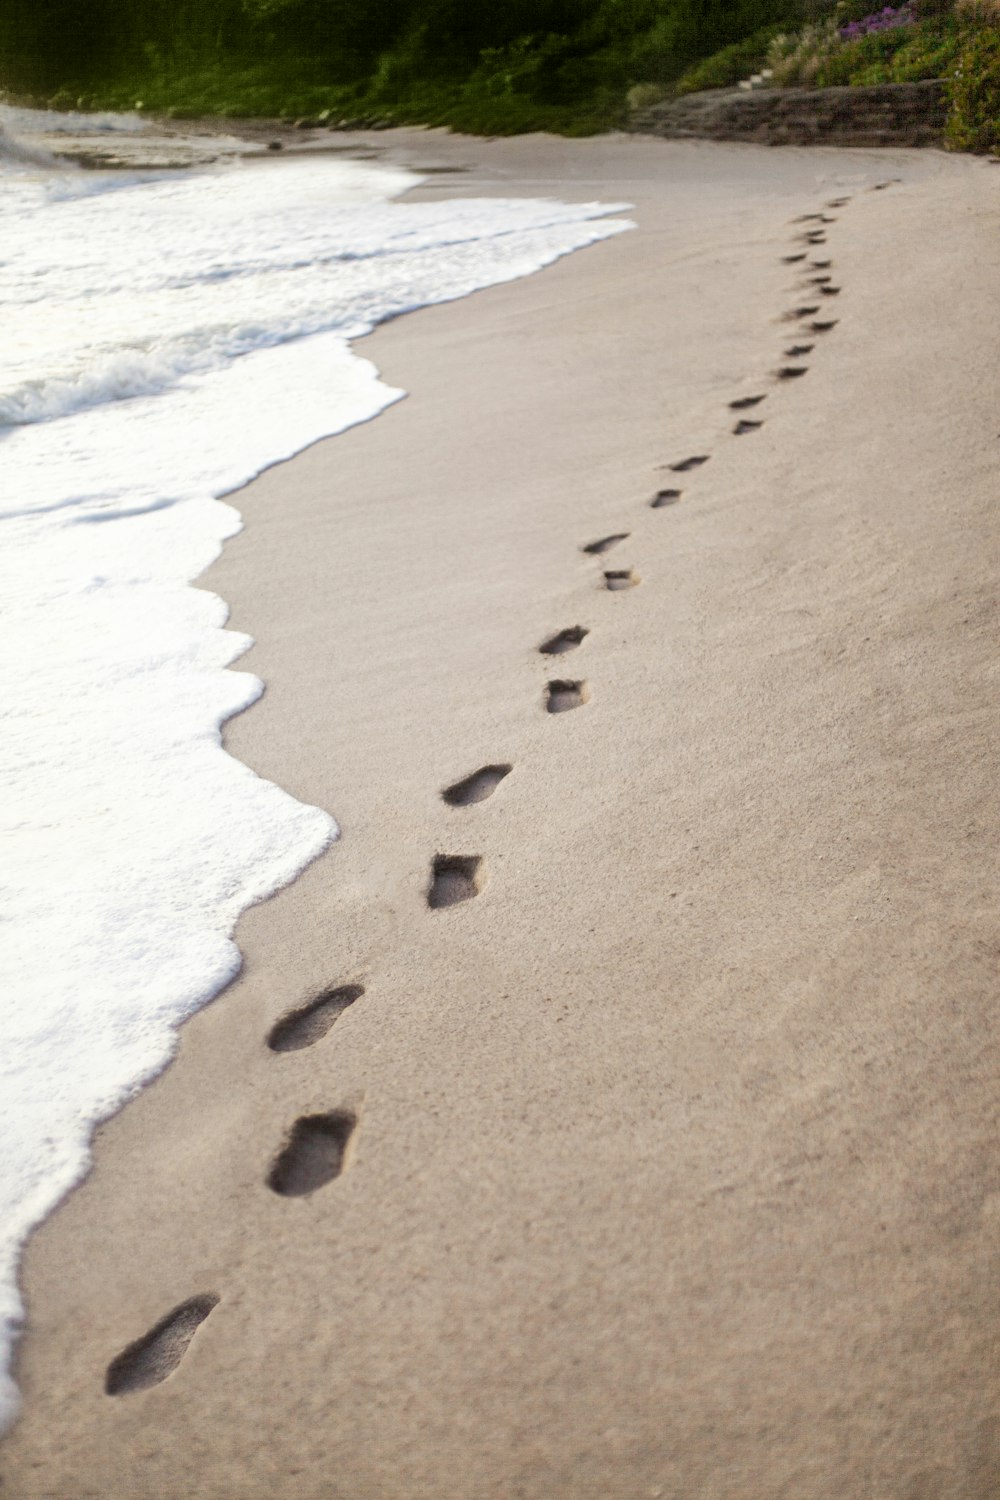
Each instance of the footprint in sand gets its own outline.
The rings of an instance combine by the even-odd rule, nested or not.
[[[348,1150],[357,1129],[358,1117],[351,1110],[335,1110],[328,1113],[305,1116],[296,1120],[288,1139],[273,1163],[267,1179],[268,1187],[281,1196],[307,1196],[339,1177],[345,1168]]]
[[[807,283],[822,288],[829,284],[832,280],[832,274],[822,274],[824,275],[813,276],[807,279]]]
[[[783,315],[782,321],[789,322],[796,321],[813,315],[819,311],[819,305],[804,306],[793,309]]]
[[[105,1379],[105,1389],[108,1395],[120,1395],[149,1388],[162,1382],[177,1368],[185,1354],[197,1329],[219,1302],[219,1296],[201,1295],[187,1300],[169,1313],[146,1334],[123,1350],[108,1366]]]
[[[540,654],[551,655],[564,654],[578,647],[589,633],[589,629],[578,625],[565,628],[549,638],[538,647]]]
[[[831,320],[829,321],[815,321],[810,323],[808,331],[817,334],[821,334],[829,331],[836,327],[839,320]]]
[[[687,472],[706,463],[709,459],[709,455],[695,455],[675,463],[670,464],[668,467],[673,472]]]
[[[326,989],[305,1005],[288,1013],[275,1024],[268,1037],[268,1045],[273,1051],[282,1052],[297,1050],[313,1045],[322,1039],[346,1010],[365,994],[364,987],[357,983]]]
[[[558,714],[578,708],[589,700],[589,688],[587,682],[570,680],[552,680],[547,684],[545,694],[545,708],[549,714]]]
[[[820,285],[819,290],[820,294],[824,296],[835,296],[840,294],[841,290],[840,286],[824,285]]]
[[[808,367],[802,366],[783,366],[777,370],[776,377],[781,380],[789,380],[799,378],[805,375],[808,371]]]
[[[510,763],[485,766],[444,790],[441,794],[443,800],[450,806],[463,807],[484,801],[493,795],[499,785],[511,772],[513,768]]]
[[[608,591],[620,591],[637,586],[641,580],[632,568],[605,571],[603,575],[605,582],[605,586]]]
[[[810,266],[814,269],[819,270],[824,270],[830,268],[832,265],[832,260],[828,258],[826,259],[815,259],[810,262]]]
[[[742,419],[732,429],[734,435],[743,435],[758,430],[764,425],[762,421],[758,421]]]
[[[797,344],[785,349],[783,353],[786,358],[795,359],[803,357],[812,352],[815,346],[812,344]]]
[[[760,395],[748,396],[733,400],[728,403],[731,410],[743,410],[751,408],[763,402],[766,398],[765,393]]]
[[[452,856],[438,855],[433,858],[430,883],[427,892],[427,901],[430,908],[435,910],[455,905],[474,898],[480,893],[483,885],[483,862],[480,856]]]
[[[660,508],[677,503],[681,498],[683,491],[672,488],[667,488],[657,492],[649,502],[651,508]]]
[[[850,197],[841,197],[830,201],[825,205],[830,208],[838,209],[847,205],[850,201]]]
[[[606,536],[583,546],[580,550],[589,555],[600,555],[608,551],[629,537],[630,533],[619,533]]]

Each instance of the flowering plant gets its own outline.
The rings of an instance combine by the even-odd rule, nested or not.
[[[854,41],[868,35],[875,34],[913,23],[917,18],[912,4],[904,4],[898,7],[889,6],[862,19],[839,28],[839,36],[845,41]]]

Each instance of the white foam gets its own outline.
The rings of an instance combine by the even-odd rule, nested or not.
[[[263,691],[258,678],[228,669],[250,641],[226,629],[226,605],[191,584],[241,524],[236,509],[216,498],[320,437],[369,418],[403,394],[380,383],[373,365],[353,354],[348,343],[387,317],[535,271],[564,253],[625,228],[600,206],[505,200],[396,204],[388,201],[416,179],[358,164],[315,159],[153,180],[126,179],[101,195],[40,173],[0,177],[0,317],[4,330],[0,376],[0,762],[5,850],[0,913],[5,931],[0,974],[0,1312],[3,1370],[21,1312],[15,1284],[17,1253],[27,1234],[87,1168],[90,1131],[169,1060],[177,1026],[232,978],[240,963],[231,935],[240,912],[286,883],[337,836],[331,813],[300,804],[222,752],[220,725]],[[15,1388],[7,1375],[0,1390],[0,1428],[16,1411]]]

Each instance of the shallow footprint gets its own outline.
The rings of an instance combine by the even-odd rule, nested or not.
[[[192,1298],[175,1308],[144,1336],[130,1345],[111,1362],[106,1372],[105,1389],[108,1395],[125,1394],[151,1387],[162,1382],[178,1367],[197,1329],[220,1301],[217,1295],[204,1295]]]
[[[669,488],[658,491],[649,502],[651,508],[660,508],[677,503],[680,499],[683,492],[677,489]]]
[[[437,855],[433,859],[430,885],[427,892],[427,901],[431,909],[439,909],[461,903],[477,896],[482,888],[482,859],[478,856],[451,856]]]
[[[365,994],[364,987],[356,983],[325,990],[305,1005],[285,1015],[273,1027],[268,1038],[268,1046],[274,1051],[282,1052],[297,1050],[313,1045],[323,1038],[347,1009]]]
[[[633,569],[628,569],[610,570],[604,572],[605,586],[608,591],[619,591],[639,585],[640,579]]]
[[[781,257],[784,264],[794,264],[805,260],[807,251]]]
[[[832,260],[828,258],[824,259],[815,259],[810,262],[810,266],[814,269],[819,270],[824,270],[829,269],[832,265]]]
[[[586,703],[589,697],[588,685],[584,681],[562,680],[554,680],[547,683],[545,707],[548,713],[557,714],[575,709]]]
[[[783,366],[776,373],[778,379],[785,380],[799,378],[805,375],[808,371],[808,367],[800,366]]]
[[[822,288],[826,286],[832,281],[832,274],[822,274],[824,275],[814,276],[808,279],[810,284]]]
[[[730,409],[735,410],[742,410],[750,408],[759,404],[766,399],[766,395],[762,395],[750,396],[739,398],[729,402]]]
[[[819,311],[819,305],[812,306],[804,306],[790,310],[789,312],[783,315],[783,321],[790,322],[799,320],[813,315]]]
[[[502,781],[509,775],[513,768],[511,764],[497,764],[483,767],[469,776],[447,788],[441,794],[444,801],[451,806],[468,806],[490,798]]]
[[[589,633],[587,628],[580,626],[574,626],[561,630],[541,644],[538,649],[541,654],[550,655],[563,654],[577,648]]]
[[[710,455],[696,455],[669,465],[670,470],[674,472],[686,472],[699,466],[708,461]]]
[[[838,320],[831,320],[829,321],[815,321],[809,324],[809,331],[817,334],[821,334],[831,330],[837,325]]]
[[[598,555],[605,553],[629,537],[630,533],[620,533],[607,536],[585,545],[581,549],[585,554]]]
[[[847,205],[850,201],[849,197],[841,197],[830,201],[825,205],[830,208],[838,209]]]
[[[835,296],[840,294],[841,290],[840,286],[822,285],[819,289],[820,294],[824,296]]]
[[[269,1187],[280,1196],[306,1196],[339,1177],[344,1169],[347,1150],[358,1124],[357,1116],[350,1110],[336,1110],[328,1113],[301,1117],[295,1123],[288,1141],[276,1158],[267,1179]]]
[[[733,429],[733,435],[742,435],[759,429],[764,425],[762,421],[758,421],[741,419]]]
[[[792,345],[783,351],[786,358],[794,359],[803,357],[812,352],[815,346],[811,344]]]

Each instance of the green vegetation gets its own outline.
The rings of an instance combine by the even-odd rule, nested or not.
[[[440,124],[493,135],[541,129],[579,134],[624,124],[628,109],[676,94],[734,85],[754,73],[769,69],[771,86],[863,85],[944,78],[950,101],[949,144],[977,151],[1000,145],[1000,0],[902,0],[888,20],[872,15],[874,0],[506,0],[492,8],[461,0],[3,0],[0,10],[0,88],[57,107],[136,108],[182,116],[217,115]]]

